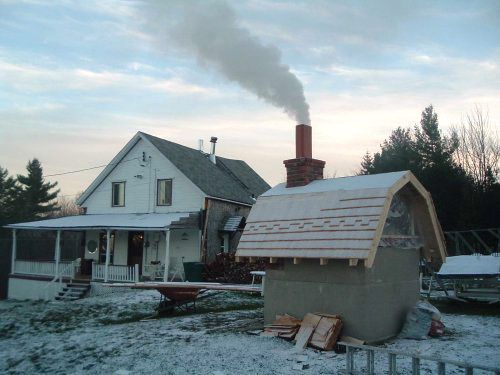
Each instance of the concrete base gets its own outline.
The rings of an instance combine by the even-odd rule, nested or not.
[[[43,280],[37,279],[19,278],[10,276],[8,286],[8,299],[27,300],[53,300],[60,289],[59,283],[53,283],[49,285],[51,279]]]
[[[272,322],[277,314],[287,313],[301,319],[307,312],[321,312],[341,315],[344,322],[343,334],[370,342],[382,341],[397,335],[402,327],[407,312],[419,299],[418,271],[419,251],[415,249],[379,248],[373,267],[369,269],[365,268],[363,262],[354,267],[350,267],[347,260],[330,260],[328,264],[321,266],[318,259],[312,260],[303,260],[300,264],[294,265],[291,259],[285,259],[283,268],[274,270],[269,268],[266,272],[264,318],[266,324]]]

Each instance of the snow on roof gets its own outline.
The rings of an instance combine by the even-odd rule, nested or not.
[[[84,215],[70,216],[59,218],[31,222],[12,224],[7,225],[6,228],[19,229],[55,230],[58,229],[76,230],[93,229],[131,229],[154,230],[166,229],[173,223],[188,217],[194,213],[186,212],[181,212],[177,213],[155,214],[104,214]]]
[[[392,186],[405,175],[409,172],[407,171],[395,172],[370,175],[363,175],[317,180],[313,181],[307,185],[298,187],[286,188],[286,183],[281,183],[261,195],[263,196],[298,194],[317,193],[330,191],[343,190],[376,189],[384,188],[388,189]]]
[[[446,257],[446,263],[443,263],[439,272],[438,273],[439,276],[459,276],[476,275],[474,276],[483,275],[500,275],[500,255],[492,255],[488,256],[480,255],[463,255],[459,256]]]

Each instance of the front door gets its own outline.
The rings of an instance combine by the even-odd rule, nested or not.
[[[139,272],[142,273],[143,248],[144,246],[144,232],[129,231],[128,240],[128,265],[131,266],[138,264],[139,266]]]

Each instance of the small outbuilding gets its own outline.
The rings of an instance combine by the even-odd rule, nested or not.
[[[270,263],[266,273],[264,318],[266,323],[273,321],[277,314],[287,313],[301,318],[308,312],[322,312],[342,315],[344,323],[344,334],[370,342],[381,341],[396,335],[401,328],[406,314],[419,298],[419,266],[422,261],[440,263],[445,259],[444,239],[430,195],[410,171],[405,171],[373,175],[323,179],[324,162],[311,157],[311,126],[298,125],[296,131],[297,158],[284,161],[287,171],[287,182],[278,185],[260,196],[251,210],[236,253],[237,258],[268,258]]]

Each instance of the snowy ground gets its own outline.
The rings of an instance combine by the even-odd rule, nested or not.
[[[93,297],[74,302],[28,302],[0,301],[0,373],[129,374],[158,373],[165,374],[287,374],[291,372],[307,374],[333,374],[345,368],[345,355],[308,349],[304,352],[309,368],[301,371],[292,370],[299,356],[291,343],[278,339],[255,336],[245,333],[262,327],[262,298],[253,296],[228,292],[218,293],[199,302],[196,313],[166,318],[142,321],[153,314],[160,294],[152,291],[130,291],[106,296]],[[392,348],[500,367],[500,316],[464,315],[445,313],[443,318],[449,332],[443,338],[422,341],[396,340],[385,346]],[[409,373],[410,363],[401,359],[397,362],[401,374]],[[385,373],[387,361],[385,357],[377,357],[378,373]],[[359,369],[364,363],[362,355],[358,355]],[[430,367],[425,373],[435,373],[435,367]],[[448,369],[447,373],[463,373],[457,370]]]

